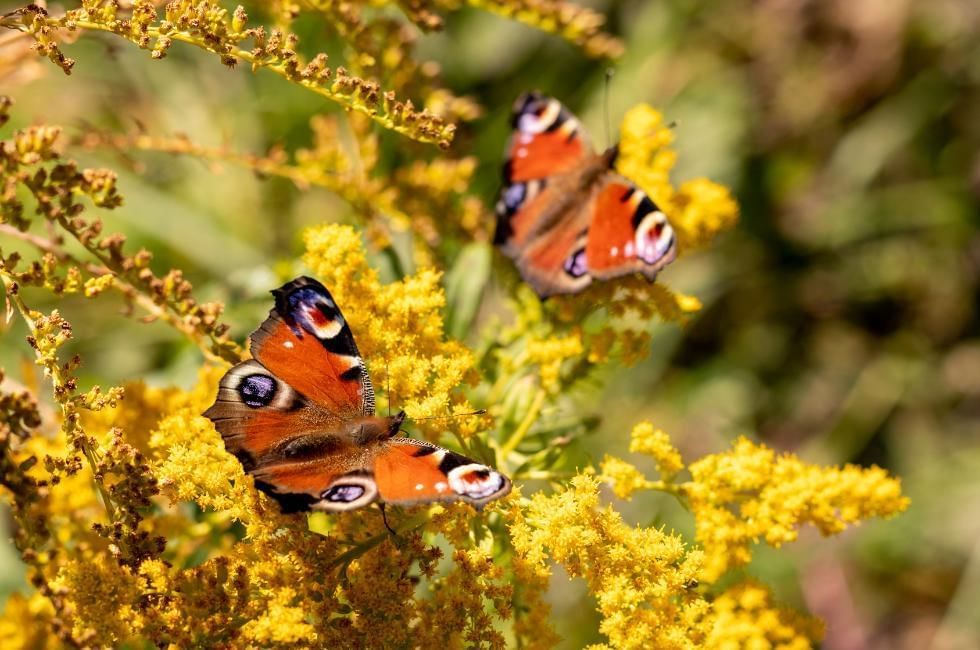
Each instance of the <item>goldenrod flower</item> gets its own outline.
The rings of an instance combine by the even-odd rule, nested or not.
[[[872,517],[888,517],[903,511],[910,501],[902,495],[899,481],[878,467],[862,468],[852,465],[825,468],[807,464],[791,454],[781,454],[743,438],[736,441],[731,451],[708,456],[690,465],[692,481],[683,486],[697,524],[697,539],[704,547],[707,558],[703,578],[712,581],[731,568],[747,563],[751,557],[750,545],[761,539],[776,547],[796,539],[800,525],[810,523],[826,535],[839,533],[848,525]]]
[[[817,621],[788,609],[773,606],[771,592],[764,586],[752,580],[733,585],[714,599],[710,630],[705,640],[705,647],[718,650],[737,650],[743,648],[770,648],[782,650],[808,650],[823,638],[822,625]]]
[[[680,454],[673,445],[669,437],[664,431],[654,428],[650,422],[643,422],[636,425],[631,432],[630,452],[644,454],[650,456],[656,461],[658,470],[663,480],[669,481],[685,467]]]

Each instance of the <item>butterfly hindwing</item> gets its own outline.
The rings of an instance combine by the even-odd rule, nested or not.
[[[480,508],[490,501],[506,495],[511,490],[511,482],[507,477],[486,465],[427,442],[409,438],[393,438],[384,443],[374,461],[374,478],[381,498],[384,502],[399,505],[410,505],[422,502],[462,500]]]
[[[642,190],[621,176],[610,173],[601,185],[596,197],[591,204],[593,213],[584,252],[584,262],[593,277],[604,280],[633,272],[640,272],[652,281],[658,272],[676,256],[676,245],[674,232],[665,215]]]
[[[585,250],[591,213],[587,204],[562,210],[562,222],[555,226],[538,232],[523,246],[514,251],[513,257],[522,277],[542,298],[561,293],[573,293],[581,290],[590,284],[592,279],[585,261]]]
[[[421,503],[462,500],[479,507],[510,492],[511,486],[509,479],[488,466],[446,449],[420,440],[396,437],[357,449],[348,449],[340,453],[325,454],[300,462],[283,462],[252,470],[257,486],[277,500],[284,511],[314,510],[337,511],[355,509],[379,500],[389,504],[406,506]]]
[[[282,511],[287,513],[311,510],[321,510],[331,512],[358,509],[378,500],[378,490],[371,472],[358,464],[365,459],[355,456],[334,455],[326,456],[315,462],[282,464],[254,472],[256,486],[278,502]]]

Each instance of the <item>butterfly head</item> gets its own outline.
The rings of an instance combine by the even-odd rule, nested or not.
[[[345,435],[359,445],[364,445],[384,441],[397,436],[406,417],[405,411],[401,411],[396,416],[385,416],[365,415],[353,418],[348,421]]]
[[[405,411],[401,410],[396,415],[385,418],[387,422],[389,437],[394,437],[399,431],[403,422],[407,418]]]

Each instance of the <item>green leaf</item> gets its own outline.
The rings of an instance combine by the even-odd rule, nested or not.
[[[489,279],[492,255],[490,246],[484,243],[473,243],[466,245],[445,277],[447,300],[447,331],[454,338],[461,339],[466,337],[478,311],[484,289]]]

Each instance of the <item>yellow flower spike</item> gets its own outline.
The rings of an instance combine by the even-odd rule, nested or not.
[[[671,442],[669,436],[661,430],[655,429],[651,423],[647,422],[636,424],[631,433],[630,453],[641,453],[651,457],[656,461],[658,470],[663,480],[669,481],[685,467],[680,454]]]
[[[729,588],[714,600],[712,626],[705,642],[705,648],[722,650],[738,648],[778,648],[784,650],[804,650],[814,647],[823,637],[823,628],[819,621],[773,605],[771,592],[764,585],[751,581],[746,581]]]
[[[559,377],[562,363],[566,360],[577,357],[583,353],[582,335],[577,330],[564,337],[552,337],[542,340],[532,340],[527,344],[528,361],[539,366],[542,387],[551,392],[557,391],[560,387]]]
[[[603,460],[600,467],[600,473],[602,480],[610,484],[617,497],[621,499],[630,500],[633,493],[639,490],[649,488],[653,485],[636,467],[627,462],[607,455]]]
[[[761,538],[774,547],[795,540],[800,526],[809,522],[826,535],[839,533],[848,525],[873,517],[890,517],[906,509],[910,500],[901,493],[900,483],[878,467],[862,468],[853,465],[823,468],[807,464],[791,454],[780,455],[743,437],[735,442],[732,451],[708,456],[689,466],[693,481],[682,485],[696,521],[697,539],[704,547],[707,557],[703,579],[713,581],[732,568],[746,564],[751,558],[750,545]]]
[[[244,640],[266,647],[273,645],[317,645],[317,635],[315,629],[306,620],[306,611],[301,607],[296,605],[297,594],[293,589],[283,588],[276,591],[273,600],[267,601],[265,610],[259,617],[245,623],[241,630]]]
[[[90,278],[84,282],[84,293],[85,297],[90,298],[97,296],[110,287],[111,287],[113,279],[112,273]]]
[[[391,395],[386,395],[393,409],[405,409],[410,417],[438,416],[471,409],[458,390],[469,379],[474,362],[472,354],[463,344],[445,338],[442,311],[445,306],[445,294],[440,284],[441,274],[430,268],[424,268],[400,281],[386,285],[382,284],[376,271],[368,265],[360,237],[350,226],[326,225],[306,230],[304,235],[307,251],[302,260],[333,294],[350,325],[360,350],[372,374],[376,390],[387,393],[386,388],[390,382]],[[418,422],[419,428],[432,437],[451,426],[461,433],[472,434],[472,423],[464,425],[456,421]]]
[[[733,228],[738,218],[738,206],[728,189],[707,179],[700,178],[683,183],[666,207],[672,223],[678,235],[680,251],[706,246],[718,233]]]
[[[63,592],[70,603],[74,614],[74,628],[71,633],[77,638],[88,638],[94,646],[115,646],[132,636],[139,629],[140,621],[128,604],[136,600],[139,590],[137,579],[114,561],[102,554],[83,560],[74,560],[64,564],[51,584],[53,589]]]
[[[687,588],[700,569],[701,553],[688,553],[681,539],[656,529],[629,527],[612,508],[600,508],[597,478],[581,474],[572,479],[569,487],[552,495],[534,494],[520,517],[510,523],[513,547],[523,560],[544,570],[549,558],[562,565],[571,576],[584,578],[597,600],[598,609],[603,618],[599,628],[616,648],[679,647],[694,648],[703,635],[706,624],[690,614],[691,609],[704,610],[704,602],[701,596]]]

